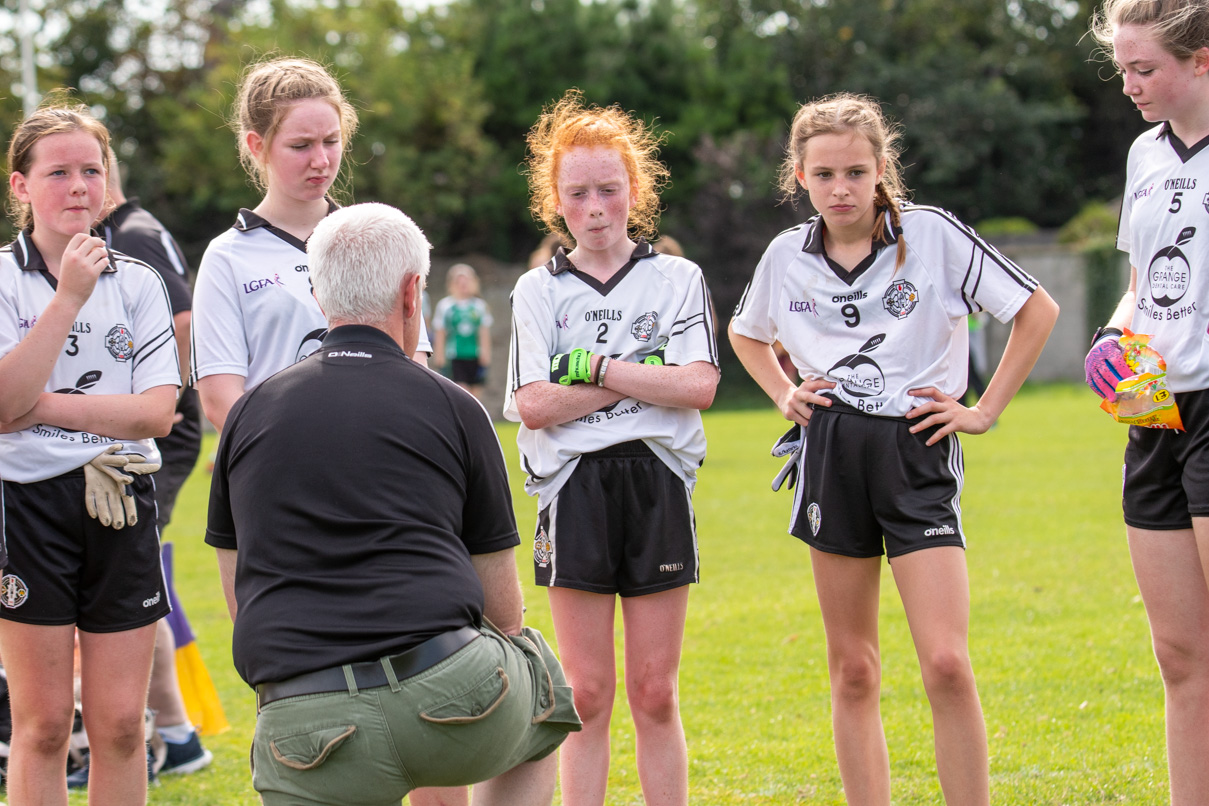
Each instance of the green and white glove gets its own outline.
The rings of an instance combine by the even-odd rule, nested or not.
[[[123,448],[122,444],[116,442],[83,467],[85,479],[85,505],[87,513],[105,526],[120,530],[127,524],[133,525],[138,522],[134,498],[125,491],[125,485],[133,479],[119,470],[129,464],[129,457],[115,453]]]
[[[667,345],[667,341],[659,346],[654,353],[645,357],[642,361],[643,364],[648,365],[663,366],[666,362],[665,357]]]
[[[566,386],[578,383],[591,383],[591,359],[594,353],[582,348],[575,348],[569,353],[557,354],[551,358],[550,373],[550,381]]]

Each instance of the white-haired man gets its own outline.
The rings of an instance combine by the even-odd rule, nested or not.
[[[232,409],[217,453],[206,541],[216,547],[228,605],[234,620],[233,655],[238,672],[258,693],[259,712],[253,748],[253,784],[267,804],[397,804],[412,788],[476,783],[475,804],[549,804],[557,771],[553,751],[579,723],[561,667],[538,632],[522,626],[522,603],[514,556],[517,535],[502,452],[486,410],[458,386],[411,361],[421,327],[420,302],[431,249],[420,229],[398,210],[378,203],[343,208],[324,219],[307,243],[315,294],[332,328],[320,351],[250,390]]]

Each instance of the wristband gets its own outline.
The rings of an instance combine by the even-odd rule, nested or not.
[[[596,381],[596,385],[603,388],[605,385],[605,380],[606,374],[611,358],[606,356],[601,359],[598,371],[598,375]]]
[[[1102,327],[1097,328],[1090,343],[1094,346],[1102,337],[1110,336],[1118,339],[1123,336],[1123,331],[1114,327]]]

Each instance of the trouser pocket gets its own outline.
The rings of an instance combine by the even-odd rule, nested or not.
[[[354,736],[357,730],[356,726],[348,725],[342,725],[310,730],[300,733],[276,738],[270,741],[269,745],[273,758],[279,763],[292,769],[301,771],[312,770],[323,764],[337,748]]]

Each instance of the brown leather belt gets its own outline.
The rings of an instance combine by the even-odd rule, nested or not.
[[[385,658],[394,671],[397,680],[402,680],[425,671],[460,650],[482,634],[477,628],[469,626],[438,635],[402,653]],[[282,681],[258,684],[257,689],[258,709],[283,698],[349,690],[343,665],[307,673]],[[349,664],[357,689],[367,689],[390,684],[381,660]]]

